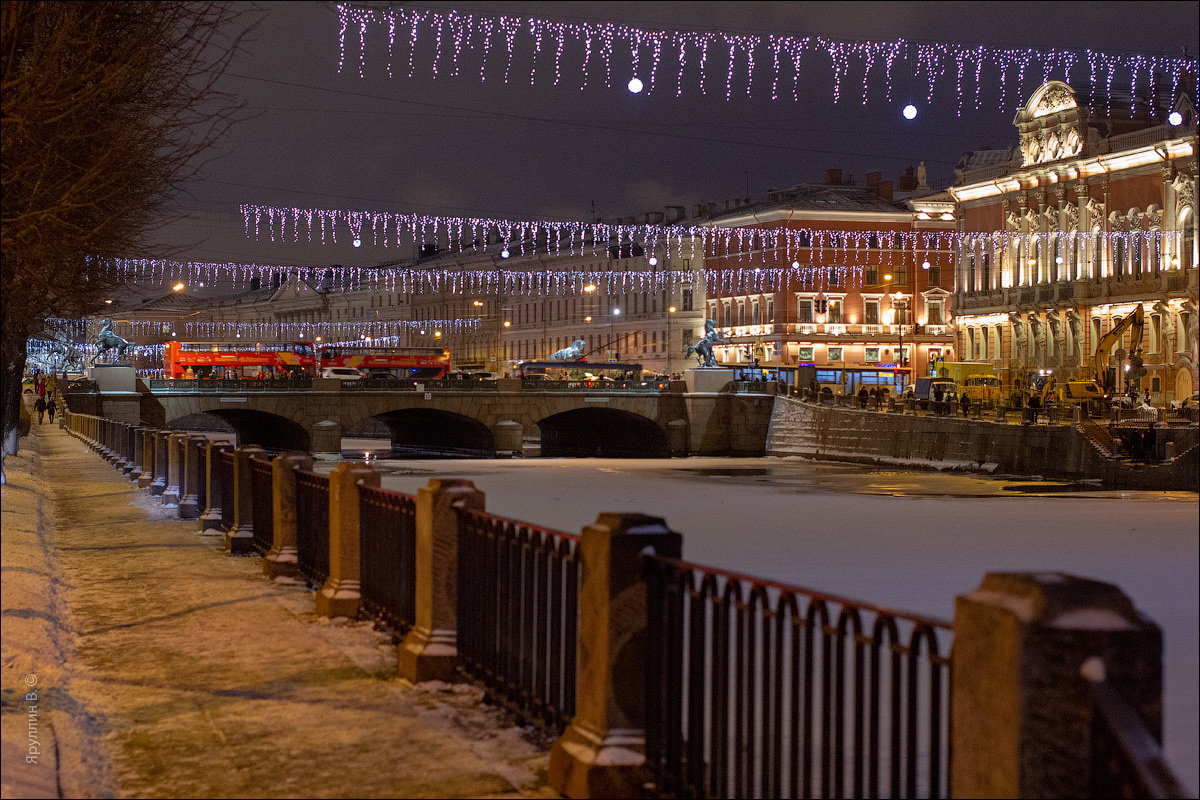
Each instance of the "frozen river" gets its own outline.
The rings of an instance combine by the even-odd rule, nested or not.
[[[487,512],[575,533],[603,512],[640,512],[661,517],[683,536],[683,555],[690,561],[950,620],[956,596],[975,589],[987,571],[1058,571],[1114,583],[1130,596],[1139,610],[1162,627],[1165,641],[1165,748],[1169,761],[1189,788],[1200,786],[1197,752],[1200,747],[1200,580],[1197,494],[1099,490],[996,477],[870,469],[859,466],[773,458],[693,458],[662,460],[575,459],[463,460],[380,460],[372,463],[383,473],[383,487],[413,494],[432,477],[467,478],[486,494]]]

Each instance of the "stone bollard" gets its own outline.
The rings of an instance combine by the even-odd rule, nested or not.
[[[266,452],[261,446],[252,444],[235,447],[234,472],[234,495],[232,499],[234,511],[234,524],[225,535],[225,551],[234,554],[245,554],[253,552],[254,547],[253,528],[253,493],[250,458],[266,458]],[[228,503],[231,499],[222,497],[222,504]]]
[[[272,547],[262,560],[263,574],[269,579],[295,576],[298,572],[298,557],[296,539],[297,510],[296,505],[296,469],[311,471],[314,462],[305,451],[287,451],[276,457],[272,463],[273,497],[273,520]]]
[[[368,466],[358,463],[344,462],[337,465],[329,476],[329,575],[315,597],[315,611],[320,617],[357,617],[361,599],[359,509],[359,485],[379,487],[380,475]]]
[[[167,438],[167,451],[166,455],[167,467],[166,486],[162,494],[162,504],[167,505],[177,505],[180,499],[183,465],[181,456],[183,455],[181,447],[182,443],[186,441],[188,434],[172,432]]]
[[[202,535],[222,535],[226,532],[223,520],[221,469],[222,453],[234,448],[228,443],[210,441],[205,448],[202,478],[205,482],[205,496],[206,506],[199,517],[198,526]]]
[[[168,457],[169,441],[172,431],[160,429],[155,434],[154,477],[149,488],[152,496],[161,496],[166,489],[169,469]]]
[[[128,477],[135,464],[134,455],[134,441],[136,426],[126,423],[119,423],[118,431],[120,448],[119,457],[116,465],[123,476]]]
[[[188,520],[197,519],[200,513],[199,500],[199,483],[203,476],[199,458],[200,448],[208,439],[202,436],[189,436],[183,442],[184,454],[183,461],[181,497],[179,501],[179,518]]]
[[[1092,780],[1094,707],[1080,667],[1094,658],[1103,662],[1109,683],[1137,712],[1152,734],[1161,741],[1162,689],[1162,636],[1159,627],[1142,616],[1117,586],[1059,573],[988,573],[976,591],[956,598],[951,686],[951,746],[954,758],[949,796],[959,798],[1012,797],[1088,798]]]
[[[157,428],[142,428],[141,467],[141,472],[137,480],[139,488],[146,488],[150,486],[154,479],[155,448]]]
[[[415,622],[398,649],[398,675],[415,683],[428,680],[452,681],[457,663],[457,621],[458,509],[484,510],[485,495],[467,479],[436,479],[418,490],[416,505],[415,584]]]
[[[143,433],[145,429],[140,426],[133,426],[130,433],[131,439],[130,449],[131,455],[126,470],[127,477],[133,482],[138,482],[143,471],[144,449],[144,440]]]
[[[645,761],[645,653],[647,589],[642,574],[640,555],[650,547],[660,556],[677,559],[681,556],[682,536],[669,530],[662,519],[638,514],[601,514],[595,523],[583,529],[579,550],[584,568],[579,602],[580,611],[576,714],[551,749],[547,783],[562,795],[573,798],[642,797],[650,777]]]

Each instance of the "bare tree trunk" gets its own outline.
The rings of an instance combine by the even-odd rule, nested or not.
[[[0,484],[6,484],[6,474],[4,468],[4,463],[8,455],[18,453],[20,434],[20,412],[23,401],[22,382],[26,359],[26,346],[27,332],[23,329],[9,331],[10,320],[5,320],[0,341],[0,358],[3,362],[3,373],[0,377],[0,408],[2,415],[0,422],[2,433],[2,451],[0,451]]]

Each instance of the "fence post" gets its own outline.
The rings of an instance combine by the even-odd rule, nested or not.
[[[137,480],[139,488],[148,488],[154,480],[154,468],[155,448],[157,428],[145,427],[142,431],[142,446],[141,450],[142,470]]]
[[[225,442],[209,441],[205,448],[201,479],[205,481],[205,493],[206,507],[199,516],[198,526],[203,535],[223,535],[224,530],[222,504],[223,500],[220,474],[222,453],[233,446]]]
[[[184,519],[197,519],[200,512],[199,505],[199,482],[202,478],[201,469],[199,461],[199,446],[207,441],[206,437],[193,435],[187,437],[183,443],[184,452],[183,461],[181,496],[179,503],[179,518]]]
[[[282,576],[291,577],[298,573],[298,557],[296,539],[297,510],[296,505],[296,469],[311,471],[314,462],[305,451],[287,451],[279,455],[272,463],[273,501],[273,520],[272,547],[262,560],[263,574],[269,579]]]
[[[416,502],[415,585],[415,622],[398,649],[398,675],[415,683],[428,680],[451,680],[457,666],[458,509],[484,510],[485,494],[477,489],[471,481],[460,479],[434,479],[418,490]]]
[[[329,575],[315,597],[315,611],[321,617],[356,617],[361,600],[359,508],[358,485],[379,487],[380,475],[365,464],[342,462],[329,474]]]
[[[119,467],[123,475],[128,478],[137,465],[135,445],[137,426],[127,423],[123,423],[121,432],[122,442],[122,456]]]
[[[181,443],[186,441],[188,434],[172,432],[167,437],[167,450],[166,457],[167,471],[166,486],[162,494],[162,502],[166,505],[175,505],[179,502],[182,480]]]
[[[1157,625],[1143,617],[1124,593],[1114,585],[1059,573],[988,573],[976,591],[956,598],[951,684],[951,746],[954,758],[949,796],[959,798],[1008,797],[1088,797],[1091,784],[1094,709],[1081,667],[1089,658],[1098,657],[1107,665],[1109,683],[1134,707],[1153,734],[1161,740],[1162,702],[1162,634]]]
[[[130,448],[131,452],[126,472],[127,477],[133,482],[138,482],[142,473],[143,451],[144,443],[143,432],[145,428],[139,425],[131,428],[131,441]]]
[[[547,783],[564,796],[575,798],[644,797],[650,774],[645,763],[645,680],[647,613],[647,592],[640,556],[649,547],[660,557],[680,558],[683,537],[667,528],[663,519],[639,514],[608,514],[601,514],[595,523],[583,529],[579,550],[584,567],[580,586],[576,714],[552,748]]]
[[[250,444],[236,447],[234,463],[234,498],[222,498],[222,508],[226,504],[232,502],[234,513],[234,524],[225,534],[225,551],[235,555],[253,552],[253,493],[250,463],[251,458],[266,457],[266,451],[259,445]]]

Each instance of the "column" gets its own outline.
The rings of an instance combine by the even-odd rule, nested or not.
[[[234,554],[246,554],[253,551],[253,493],[250,464],[250,458],[268,458],[263,447],[254,444],[235,447],[234,472],[234,498],[222,498],[222,506],[232,501],[235,513],[233,527],[225,534],[225,551]]]
[[[1108,684],[1134,708],[1153,736],[1161,742],[1162,698],[1162,636],[1159,627],[1141,615],[1117,586],[1060,573],[988,573],[976,591],[956,598],[951,687],[951,734],[954,759],[949,796],[961,798],[1107,796],[1092,794],[1095,713],[1085,672],[1105,671]]]
[[[359,514],[358,485],[379,487],[380,475],[365,464],[342,462],[332,471],[329,478],[329,576],[315,597],[315,610],[318,615],[328,617],[340,616],[353,617],[357,615],[361,600]]]
[[[298,573],[298,560],[296,540],[297,511],[296,506],[296,471],[300,469],[311,471],[314,462],[304,451],[288,451],[279,455],[272,463],[273,495],[273,526],[272,547],[263,559],[263,574],[270,579],[281,576],[292,577]]]
[[[167,438],[167,451],[166,455],[167,469],[166,485],[162,495],[162,501],[164,505],[174,505],[179,502],[182,480],[181,443],[186,441],[188,434],[171,432]]]
[[[645,764],[645,671],[629,667],[645,664],[647,590],[642,574],[640,555],[648,547],[663,557],[680,558],[682,545],[681,535],[669,530],[662,519],[638,514],[601,514],[595,523],[583,529],[580,547],[583,569],[579,606],[580,611],[576,714],[552,748],[547,783],[566,797],[640,797],[650,776]]]
[[[416,505],[415,623],[398,650],[398,675],[414,682],[452,679],[457,665],[457,619],[458,509],[483,510],[485,497],[468,479],[436,479],[418,490]]]

